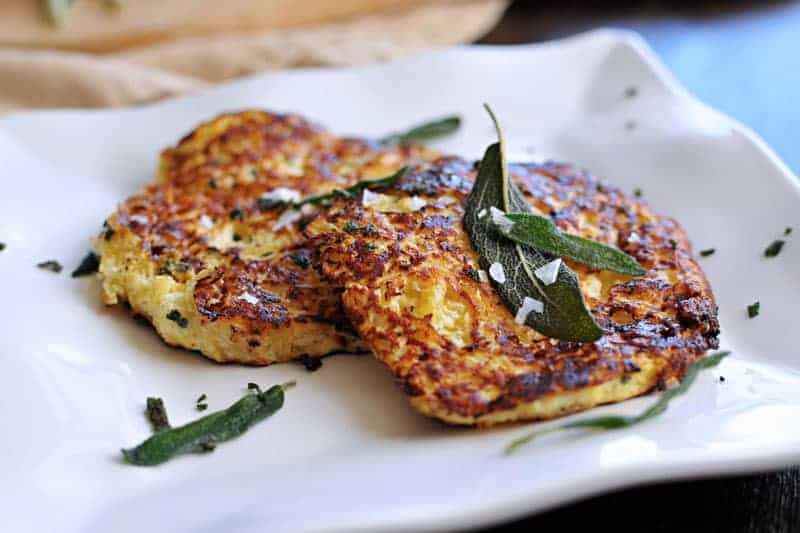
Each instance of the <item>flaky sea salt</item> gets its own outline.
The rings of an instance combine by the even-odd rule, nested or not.
[[[505,212],[493,206],[490,208],[490,212],[493,223],[499,228],[501,232],[506,233],[510,231],[514,224],[514,222],[506,216]]]
[[[302,195],[296,190],[284,187],[279,187],[261,195],[260,199],[278,203],[294,203],[299,201]]]
[[[258,298],[250,293],[245,293],[240,296],[240,300],[241,299],[249,303],[254,305],[259,303],[260,301]]]
[[[535,276],[541,280],[546,285],[550,285],[556,281],[562,261],[560,258],[554,260],[549,262],[534,270]]]
[[[495,262],[490,266],[489,270],[489,274],[493,280],[501,284],[505,283],[506,279],[505,273],[503,267],[499,262]]]
[[[295,209],[286,209],[280,216],[273,227],[273,231],[278,231],[298,221],[302,218],[301,212]]]
[[[364,189],[362,199],[362,205],[365,207],[373,207],[381,202],[385,197],[385,195],[378,193],[373,193],[368,189]]]
[[[210,230],[213,226],[213,221],[208,215],[204,214],[200,216],[199,223],[200,224]]]
[[[412,196],[408,201],[408,208],[412,211],[416,211],[427,205],[427,201],[424,199],[417,196]]]
[[[530,312],[542,313],[544,309],[544,306],[542,302],[533,298],[526,296],[523,300],[522,306],[518,310],[515,317],[515,322],[518,324],[524,324],[529,316]]]

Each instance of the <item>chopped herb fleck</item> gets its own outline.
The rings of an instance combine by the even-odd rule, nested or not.
[[[633,191],[634,196],[638,198],[638,197],[642,197],[643,193],[643,192],[641,188],[635,188]]]
[[[752,319],[758,316],[760,312],[760,302],[757,301],[752,304],[747,306],[747,310],[748,318]]]
[[[178,310],[174,309],[166,315],[167,319],[175,322],[179,327],[184,328],[188,327],[188,319],[182,316]]]
[[[275,198],[259,197],[256,201],[256,205],[260,210],[265,211],[270,210],[279,206],[283,206],[288,203]]]
[[[777,256],[781,251],[786,241],[778,239],[774,241],[766,248],[764,252],[764,256],[769,258]]]
[[[199,411],[203,411],[207,409],[208,407],[207,403],[205,403],[206,398],[207,400],[207,396],[204,392],[196,401],[196,409]]]
[[[623,374],[625,375],[621,376],[620,381],[622,384],[626,384],[631,380],[631,376],[627,374]]]
[[[359,226],[351,221],[347,221],[343,227],[344,232],[353,233],[361,231],[369,235],[377,236],[379,233],[377,228],[374,224],[370,223],[363,226]]]
[[[158,432],[170,428],[170,424],[167,415],[163,400],[161,398],[153,397],[148,397],[146,401],[146,415],[154,432]]]
[[[55,260],[46,260],[48,261],[41,262],[36,265],[40,269],[49,271],[55,273],[60,273],[63,268],[59,262]]]
[[[467,275],[474,280],[480,282],[480,276],[478,271],[474,269],[470,268],[466,270]]]
[[[232,237],[232,240],[236,242],[241,241],[242,237],[237,233],[234,233]]]
[[[310,260],[308,256],[301,254],[291,254],[290,259],[298,266],[304,269],[308,268],[310,264]]]
[[[323,363],[320,357],[311,357],[305,354],[299,358],[299,362],[304,366],[307,371],[312,372],[317,370],[322,367]]]
[[[249,390],[253,390],[257,392],[261,392],[261,390],[258,384],[251,382],[250,381],[247,385],[247,389]]]
[[[787,226],[784,231],[784,235],[787,236],[791,234],[793,229],[794,228],[790,227]]]
[[[71,277],[75,278],[91,274],[97,272],[99,265],[99,257],[93,252],[89,252],[83,259],[77,268],[71,273]]]
[[[708,249],[700,250],[699,254],[700,254],[701,257],[707,257],[712,255],[716,252],[714,248],[710,248]]]
[[[103,227],[105,228],[104,239],[104,240],[108,241],[112,238],[115,233],[115,231],[113,227],[109,224],[107,220],[103,222]]]
[[[191,269],[191,265],[189,263],[183,262],[177,262],[172,265],[172,270],[175,272],[182,273],[187,272]]]
[[[669,239],[668,243],[671,249],[676,249],[678,245],[678,241],[674,239]]]
[[[218,185],[215,179],[211,179],[209,182],[209,187],[212,189],[217,189],[218,187]]]
[[[258,175],[258,169],[255,167],[251,167],[249,170],[251,177],[256,178]]]
[[[230,219],[234,219],[243,220],[244,216],[244,212],[239,208],[234,208],[234,209],[230,211],[229,215]]]

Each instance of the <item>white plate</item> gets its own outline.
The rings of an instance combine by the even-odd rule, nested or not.
[[[0,255],[1,392],[3,434],[0,443],[0,531],[116,532],[399,531],[467,528],[506,520],[593,494],[637,483],[777,468],[800,462],[800,356],[794,334],[800,307],[800,244],[792,236],[780,257],[764,260],[762,250],[789,225],[800,225],[800,189],[788,170],[752,132],[702,105],[681,89],[634,34],[601,31],[545,45],[510,47],[468,47],[361,69],[296,71],[245,79],[197,95],[139,108],[107,111],[62,111],[13,115],[0,120],[0,158],[3,184],[0,237],[8,246]],[[441,147],[475,158],[495,137],[480,103],[491,101],[503,124],[512,153],[524,158],[559,157],[587,167],[629,190],[639,186],[656,207],[682,221],[697,248],[717,247],[717,254],[702,261],[720,303],[724,346],[735,354],[701,379],[661,417],[631,429],[595,434],[575,432],[547,435],[511,457],[502,457],[503,446],[531,426],[510,426],[489,431],[447,428],[412,413],[386,370],[369,356],[327,358],[322,370],[311,375],[294,364],[260,368],[215,365],[194,354],[165,346],[150,329],[136,324],[124,310],[101,307],[97,283],[90,278],[75,280],[34,268],[39,261],[56,257],[71,270],[89,248],[90,239],[119,200],[140,188],[154,174],[157,151],[218,112],[250,106],[299,111],[339,132],[377,135],[452,111],[464,114],[465,128]],[[300,382],[279,414],[210,455],[186,457],[152,469],[120,465],[118,448],[141,441],[150,432],[141,411],[146,395],[164,396],[173,422],[193,419],[195,397],[206,392],[214,410],[239,398],[247,381],[274,384],[294,377]],[[598,409],[595,413],[635,413],[654,400],[652,396]],[[762,316],[748,321],[744,306],[760,299]],[[629,85],[639,88],[636,98],[623,96]]]

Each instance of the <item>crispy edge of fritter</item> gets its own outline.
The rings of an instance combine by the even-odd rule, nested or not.
[[[421,414],[454,425],[489,427],[503,423],[547,420],[572,414],[603,405],[621,402],[648,393],[659,385],[666,361],[656,361],[642,354],[631,359],[641,368],[637,373],[623,375],[628,379],[618,378],[595,385],[573,390],[549,394],[507,410],[499,411],[476,417],[460,415],[446,408],[439,402],[431,402],[426,398],[409,396],[410,405]]]
[[[288,325],[273,327],[260,336],[234,331],[229,322],[211,320],[199,311],[194,300],[195,286],[200,280],[214,272],[213,268],[204,271],[186,282],[180,282],[167,275],[158,274],[154,263],[141,245],[141,239],[125,229],[116,232],[108,239],[102,236],[95,240],[94,250],[103,258],[99,268],[103,303],[110,306],[126,301],[134,313],[143,317],[151,323],[166,344],[198,351],[208,358],[221,363],[232,362],[250,365],[263,365],[293,360],[302,355],[317,357],[339,352],[359,353],[365,351],[365,346],[358,338],[332,323],[311,319],[298,324],[291,316]],[[173,312],[187,321],[183,328],[178,320],[167,318]]]

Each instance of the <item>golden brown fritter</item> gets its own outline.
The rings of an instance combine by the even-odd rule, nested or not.
[[[549,418],[629,398],[681,378],[689,364],[718,343],[717,309],[709,285],[692,254],[685,233],[674,220],[655,214],[646,204],[581,171],[565,165],[511,165],[510,174],[533,206],[565,231],[616,246],[636,258],[648,270],[644,276],[633,278],[565,261],[578,274],[587,306],[606,334],[595,343],[565,342],[547,338],[514,320],[514,316],[479,272],[479,262],[462,224],[466,196],[474,178],[474,166],[452,157],[423,165],[392,187],[361,199],[339,201],[309,224],[305,231],[319,251],[321,273],[332,285],[343,289],[342,305],[355,329],[379,359],[389,367],[417,411],[450,423],[487,425],[514,420]]]
[[[362,351],[365,347],[353,334],[340,309],[340,290],[321,282],[312,264],[316,252],[307,246],[299,227],[314,209],[301,212],[270,207],[262,195],[280,188],[306,197],[351,185],[359,179],[387,176],[406,164],[432,157],[432,153],[417,145],[383,149],[372,141],[336,137],[296,115],[279,115],[256,110],[221,116],[202,125],[162,155],[159,176],[139,194],[127,199],[109,219],[94,248],[101,257],[100,271],[106,304],[128,301],[135,312],[151,321],[165,342],[200,351],[214,361],[262,364],[288,360],[303,355],[318,356],[337,351]]]

